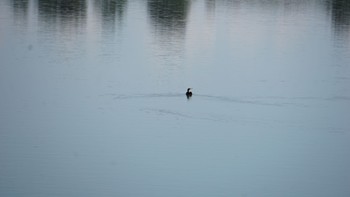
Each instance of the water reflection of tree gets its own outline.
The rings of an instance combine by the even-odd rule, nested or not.
[[[346,0],[333,0],[332,3],[332,19],[336,30],[342,30],[345,28],[349,29],[350,21],[350,1]]]
[[[184,33],[186,24],[186,20],[188,9],[189,4],[187,0],[148,0],[148,10],[152,21],[154,26],[163,32],[168,35],[172,35],[175,33]]]
[[[86,14],[87,8],[86,10],[87,5],[85,0],[38,0],[38,4],[39,18],[42,21],[44,21],[49,24],[54,25],[59,22],[65,25],[73,25],[80,26],[86,19]]]
[[[346,0],[333,0],[330,5],[332,17],[332,24],[335,36],[337,43],[344,46],[348,46],[349,41],[350,23],[350,1]]]
[[[106,1],[95,0],[94,4],[94,8],[99,12],[102,18],[102,29],[110,29],[115,30],[115,25],[117,19],[118,21],[118,25],[122,23],[125,12],[125,8],[127,3],[127,0],[104,0]]]
[[[12,3],[14,15],[16,17],[20,17],[18,18],[23,19],[27,18],[28,11],[28,7],[29,3],[28,0],[13,0]]]
[[[183,60],[185,44],[185,38],[187,17],[190,1],[188,0],[148,0],[147,5],[148,12],[153,29],[152,35],[154,36],[156,43],[152,49],[152,53],[156,59],[154,65],[159,66],[156,70],[162,70],[164,65],[173,67],[172,68],[170,73],[168,68],[165,73],[159,76],[161,81],[163,77],[168,80],[173,76],[178,76],[177,72],[180,72],[183,65]]]
[[[206,2],[206,8],[209,10],[214,11],[216,6],[216,1],[214,0],[206,0],[205,4]]]

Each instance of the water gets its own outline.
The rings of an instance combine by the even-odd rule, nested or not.
[[[335,196],[350,196],[350,122],[350,5],[347,1],[335,0],[236,1],[227,0],[185,1],[154,0],[144,1],[133,0],[105,1],[5,0],[0,3],[0,196],[195,196]],[[184,94],[188,87],[193,87],[193,96],[188,100]]]

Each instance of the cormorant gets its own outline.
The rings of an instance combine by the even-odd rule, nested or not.
[[[191,88],[188,88],[186,94],[187,98],[188,98],[192,96],[192,92],[191,91],[190,92]]]

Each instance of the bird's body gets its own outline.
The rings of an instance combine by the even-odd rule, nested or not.
[[[191,88],[188,88],[186,94],[187,98],[188,98],[192,96],[192,92],[191,91],[190,92]]]

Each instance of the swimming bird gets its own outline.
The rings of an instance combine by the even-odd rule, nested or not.
[[[192,96],[192,92],[191,91],[190,92],[191,88],[188,88],[186,94],[187,98],[188,98]]]

